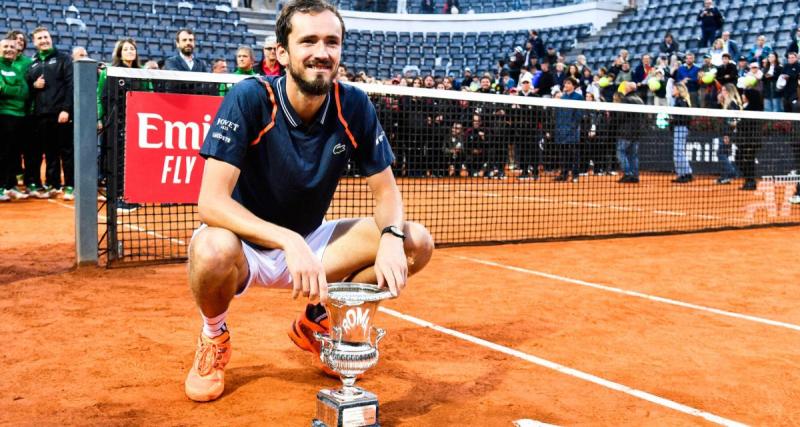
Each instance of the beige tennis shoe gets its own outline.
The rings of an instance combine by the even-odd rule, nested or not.
[[[191,399],[198,402],[208,402],[216,399],[224,392],[224,368],[230,359],[232,351],[229,332],[225,331],[222,335],[215,338],[209,338],[202,334],[198,340],[198,346],[192,367],[185,381],[185,394]]]

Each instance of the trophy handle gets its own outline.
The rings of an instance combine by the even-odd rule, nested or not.
[[[332,339],[329,335],[320,333],[321,332],[314,332],[314,336],[321,344],[323,348],[332,348],[334,344]]]
[[[335,340],[336,342],[341,343],[343,335],[343,331],[341,327],[339,326],[332,326],[331,338]]]
[[[374,344],[376,349],[378,348],[378,344],[382,338],[386,335],[386,331],[384,329],[373,326],[372,328],[373,330],[376,334],[375,344]]]

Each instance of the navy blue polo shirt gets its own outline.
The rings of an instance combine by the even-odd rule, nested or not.
[[[226,96],[206,136],[200,155],[226,162],[240,169],[241,173],[231,197],[261,219],[307,236],[321,224],[332,199],[340,178],[350,158],[354,160],[364,175],[371,176],[384,170],[393,162],[394,157],[385,134],[378,120],[374,107],[365,92],[354,87],[337,83],[327,96],[316,116],[310,123],[303,123],[289,102],[286,91],[286,77],[249,78],[237,83]]]

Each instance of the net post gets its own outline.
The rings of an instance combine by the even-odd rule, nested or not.
[[[76,261],[79,266],[97,265],[98,259],[97,181],[98,173],[97,123],[97,61],[89,59],[82,59],[74,62],[74,137],[75,187],[75,229]]]

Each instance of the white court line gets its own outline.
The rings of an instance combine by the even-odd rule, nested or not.
[[[166,236],[160,234],[135,225],[119,222],[120,225],[129,229],[140,232],[143,232],[148,235],[161,239],[169,240],[170,242],[184,246],[186,246],[186,242],[181,239],[174,238]],[[49,199],[48,198],[48,202],[53,203],[73,210],[76,208],[72,205],[69,205],[64,203]],[[98,219],[108,222],[108,217],[98,213]]]
[[[724,218],[716,216],[696,214],[689,214],[685,212],[659,210],[647,211],[642,208],[631,207],[612,205],[606,205],[589,202],[563,201],[561,200],[541,197],[525,196],[511,196],[512,199],[519,200],[558,204],[562,204],[574,207],[604,208],[611,210],[631,212],[645,212],[656,215],[677,216],[690,216],[702,219],[713,220],[728,220],[738,222],[751,222],[743,219],[733,218]],[[494,198],[501,197],[498,193],[489,192],[467,191],[458,191],[458,193]]]
[[[788,329],[796,331],[800,331],[800,325],[777,321],[773,320],[699,305],[647,294],[635,291],[627,290],[566,277],[524,268],[512,266],[485,260],[457,255],[443,254],[446,256],[513,271],[537,276],[587,287],[648,300],[672,305],[729,317]]]
[[[654,212],[661,215],[680,216],[684,216],[689,215],[685,212],[671,211],[658,210],[654,211]]]
[[[434,324],[430,322],[384,307],[379,307],[378,310],[422,327],[427,328],[506,354],[561,373],[570,376],[604,387],[627,394],[646,401],[693,416],[699,417],[716,424],[727,426],[747,426],[745,424],[735,421],[695,408],[608,380],[544,359],[461,332]]]

